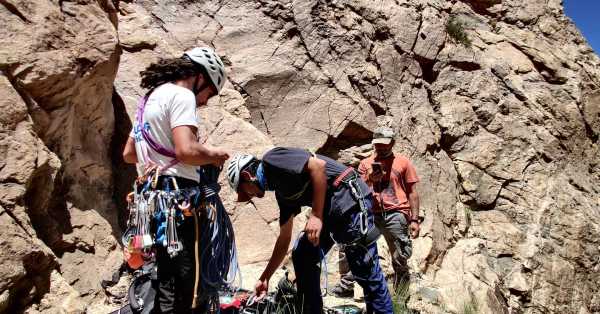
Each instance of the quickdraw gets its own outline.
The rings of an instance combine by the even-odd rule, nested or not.
[[[151,249],[154,244],[160,244],[167,247],[167,251],[171,257],[176,256],[183,248],[182,244],[177,235],[177,225],[181,223],[180,215],[189,213],[189,202],[185,202],[182,206],[176,201],[179,189],[175,180],[173,178],[172,182],[175,187],[175,191],[163,191],[153,189],[157,185],[159,169],[154,166],[152,171],[143,178],[138,178],[134,186],[134,191],[129,194],[126,199],[128,203],[129,213],[128,228],[122,239],[123,245],[127,247],[130,254],[134,256],[139,254],[143,257],[150,258],[152,254]],[[157,227],[157,232],[153,234],[151,227],[153,220]]]
[[[127,261],[130,267],[134,269],[141,267],[144,263],[144,259],[148,259],[152,257],[152,253],[151,249],[154,243],[151,231],[151,222],[153,218],[155,210],[155,206],[153,205],[154,193],[139,193],[135,189],[133,193],[128,194],[126,198],[128,205],[129,213],[129,217],[127,225],[127,229],[121,240],[122,244],[127,248],[127,254],[129,254]]]

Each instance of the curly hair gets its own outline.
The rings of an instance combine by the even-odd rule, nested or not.
[[[193,62],[189,58],[183,57],[181,58],[161,58],[158,62],[150,64],[146,69],[140,72],[141,77],[142,77],[140,86],[143,88],[153,89],[163,84],[187,78],[201,73],[205,78],[209,77],[204,67]]]

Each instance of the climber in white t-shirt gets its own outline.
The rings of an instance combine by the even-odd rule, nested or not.
[[[143,169],[139,175],[153,173],[156,178],[147,182],[153,182],[153,191],[192,190],[199,187],[200,177],[206,168],[216,169],[220,168],[230,156],[225,150],[200,143],[197,136],[198,126],[197,108],[206,105],[208,100],[220,92],[226,80],[224,66],[220,58],[210,47],[193,48],[179,58],[162,59],[148,66],[141,74],[141,87],[148,89],[146,96],[141,99],[133,129],[123,151],[123,158],[127,163],[138,163],[138,169]],[[198,293],[205,280],[200,280],[199,265],[198,239],[203,230],[210,230],[203,226],[199,227],[199,215],[192,204],[191,208],[176,217],[176,248],[170,247],[172,240],[158,240],[164,237],[173,236],[173,232],[164,220],[155,222],[160,226],[151,232],[158,270],[154,313],[206,313],[206,296]],[[168,231],[161,234],[161,223]],[[222,204],[219,198],[218,204],[222,210]],[[159,209],[157,213],[165,212]]]
[[[196,113],[196,107],[205,106],[210,98],[218,94],[224,85],[225,77],[224,68],[220,59],[210,48],[195,48],[185,54],[183,58],[163,59],[150,65],[146,70],[141,72],[142,78],[141,86],[150,90],[143,117],[144,127],[157,142],[163,146],[174,150],[179,163],[163,171],[162,173],[197,180],[194,166],[210,164],[222,166],[229,156],[227,152],[221,149],[209,147],[200,143],[197,138],[198,120]],[[124,160],[129,163],[144,162],[137,157],[142,154],[139,145],[134,145],[141,141],[141,126],[136,123],[124,148],[123,156]],[[172,159],[150,149],[148,158],[160,166],[167,166]],[[212,60],[206,56],[212,56]]]

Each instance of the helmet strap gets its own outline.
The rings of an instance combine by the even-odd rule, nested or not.
[[[207,82],[205,78],[204,82],[199,87],[197,86],[199,81],[199,75],[203,75],[204,78],[204,74],[201,74],[201,73],[197,75],[193,86],[193,92],[196,96],[211,84],[212,83]]]
[[[197,87],[199,79],[199,75],[200,74],[196,75],[196,79],[195,79],[193,87],[193,91],[194,95],[198,95],[201,90],[201,89]]]

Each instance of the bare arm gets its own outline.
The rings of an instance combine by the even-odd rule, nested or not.
[[[320,234],[322,229],[323,213],[325,201],[325,197],[327,188],[327,179],[325,171],[326,162],[315,157],[311,157],[308,162],[306,168],[310,176],[313,189],[312,208],[311,214],[305,227],[305,231],[310,242],[316,247],[319,243]]]
[[[321,219],[323,218],[323,211],[324,207],[325,197],[327,186],[327,179],[325,171],[326,162],[320,159],[311,156],[307,164],[307,170],[310,175],[313,188],[312,211],[311,213],[315,216]]]
[[[134,138],[130,137],[129,136],[125,146],[122,154],[124,162],[134,164],[138,162],[137,156],[135,148],[135,143]]]
[[[286,223],[280,227],[280,233],[276,241],[272,255],[264,271],[260,278],[262,280],[266,279],[270,279],[273,274],[280,265],[285,257],[287,253],[292,236],[293,224],[293,217],[290,217]]]
[[[420,202],[418,193],[416,189],[416,183],[408,183],[406,186],[410,205],[411,209],[411,221],[409,225],[410,235],[413,239],[418,237],[420,232],[419,211]]]
[[[191,126],[178,126],[172,130],[173,137],[174,141],[176,158],[183,163],[190,165],[200,166],[208,164],[222,165],[229,157],[229,156],[224,150],[215,148],[210,148],[198,142],[195,132],[195,128]]]
[[[418,219],[419,215],[419,210],[420,202],[418,193],[416,187],[416,183],[408,183],[406,186],[410,205],[411,209],[411,219],[415,220]]]

